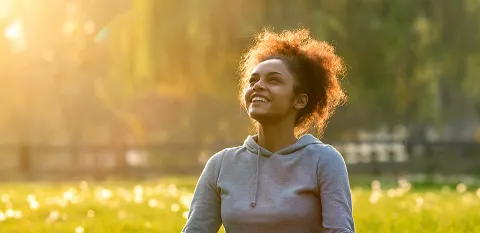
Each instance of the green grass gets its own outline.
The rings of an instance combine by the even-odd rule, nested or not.
[[[0,183],[0,232],[36,233],[50,232],[89,233],[152,232],[179,233],[183,227],[188,206],[196,180],[183,178],[144,182],[64,183]],[[405,183],[400,187],[389,187],[373,190],[365,185],[353,188],[354,215],[357,232],[380,232],[384,233],[401,232],[459,232],[463,233],[480,232],[480,191],[473,187],[467,190],[435,187],[417,189]]]

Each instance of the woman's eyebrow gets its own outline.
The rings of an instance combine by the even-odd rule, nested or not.
[[[278,74],[283,76],[283,74],[279,72],[275,71],[270,71],[272,72],[268,72],[267,75],[267,76],[271,75]],[[254,76],[260,76],[260,74],[256,72],[255,72],[251,74],[252,78]]]

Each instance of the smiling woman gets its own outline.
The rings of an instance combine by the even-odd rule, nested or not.
[[[334,53],[334,48],[325,42],[318,41],[310,37],[308,30],[302,29],[278,34],[265,30],[257,36],[255,42],[245,55],[240,65],[241,77],[239,98],[252,120],[256,122],[258,134],[247,137],[242,146],[222,150],[209,159],[196,186],[187,221],[182,232],[189,233],[197,232],[208,233],[217,232],[222,222],[227,232],[267,233],[272,232],[299,232],[350,233],[355,231],[352,210],[351,194],[347,171],[343,158],[335,148],[322,142],[312,135],[304,133],[314,124],[321,135],[328,119],[333,113],[338,105],[344,102],[346,98],[338,79],[343,74],[344,68],[342,59]]]
[[[249,109],[249,101],[245,97],[253,91],[253,82],[259,81],[260,75],[266,75],[272,82],[287,81],[283,87],[288,94],[301,93],[300,100],[309,99],[305,106],[297,105],[297,110],[302,109],[295,116],[296,136],[306,132],[311,124],[315,123],[318,133],[322,134],[327,121],[334,112],[336,107],[346,102],[346,96],[340,85],[339,77],[344,75],[345,67],[341,58],[335,54],[334,47],[325,42],[312,39],[308,30],[303,29],[295,31],[285,31],[281,35],[265,30],[256,37],[254,43],[244,56],[240,66],[241,76],[239,98],[245,108]],[[260,83],[257,87],[263,87],[264,83]],[[267,73],[258,73],[264,71],[270,71]]]
[[[296,115],[294,111],[289,111],[291,107],[291,103],[293,99],[293,88],[295,84],[295,79],[281,59],[271,59],[262,62],[255,67],[249,79],[249,86],[245,88],[244,97],[244,101],[248,111],[249,116],[261,124],[274,123],[272,121],[284,119],[288,114],[293,119]],[[298,100],[294,100],[296,105],[294,107],[299,109],[304,107],[308,100],[307,96],[303,93]]]

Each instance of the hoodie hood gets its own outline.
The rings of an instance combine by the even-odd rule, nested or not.
[[[323,143],[311,134],[306,134],[301,137],[293,144],[276,152],[272,152],[262,147],[257,143],[258,139],[258,135],[253,135],[248,136],[244,143],[244,147],[248,149],[252,153],[263,156],[268,157],[272,156],[273,154],[284,155],[289,155],[294,153],[297,151],[302,149],[307,146],[311,144],[321,144]]]
[[[250,205],[253,209],[257,203],[256,201],[259,181],[258,182],[259,176],[259,160],[260,156],[270,157],[274,154],[287,156],[296,152],[311,144],[321,144],[323,143],[311,134],[306,134],[301,137],[293,144],[274,153],[262,147],[257,143],[258,139],[258,135],[252,135],[248,136],[244,143],[245,148],[252,153],[257,155],[256,162],[256,169],[254,189],[253,197]]]

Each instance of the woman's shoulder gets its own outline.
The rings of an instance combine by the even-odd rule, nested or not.
[[[244,147],[240,146],[237,146],[235,147],[228,147],[216,152],[209,158],[207,163],[221,163],[225,156],[230,156],[228,155],[234,154],[239,151]]]
[[[316,144],[312,144],[306,147],[305,150],[306,154],[308,154],[317,159],[324,164],[330,162],[340,162],[344,160],[342,155],[341,154],[333,145],[324,143],[318,143]]]
[[[322,143],[316,143],[308,145],[305,149],[309,152],[310,152],[317,155],[327,154],[329,155],[336,154],[340,154],[339,152],[333,145],[321,142]]]

